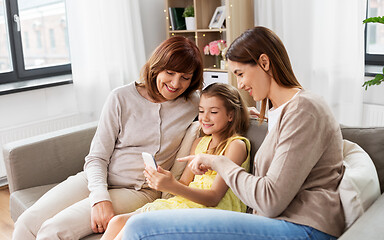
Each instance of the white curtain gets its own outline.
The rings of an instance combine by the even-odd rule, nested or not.
[[[101,109],[109,92],[116,87],[121,86],[134,81],[138,79],[141,67],[145,62],[145,53],[139,6],[139,0],[115,0],[111,1],[99,0],[67,0],[67,13],[69,40],[72,66],[72,74],[80,113],[92,120],[98,119]]]
[[[303,87],[324,97],[339,122],[346,125],[361,125],[362,118],[363,96],[364,90],[361,86],[364,81],[364,26],[362,22],[365,18],[366,0],[255,0],[255,24],[270,28],[282,39],[288,51],[296,76]]]

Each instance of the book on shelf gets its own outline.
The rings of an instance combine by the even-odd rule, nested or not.
[[[170,19],[172,30],[185,30],[186,28],[185,18],[183,17],[182,17],[184,10],[184,8],[176,8],[170,7],[169,10]]]

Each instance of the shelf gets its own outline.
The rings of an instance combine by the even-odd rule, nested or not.
[[[216,68],[204,68],[204,71],[221,72],[227,73],[229,71],[227,70]]]
[[[204,47],[212,41],[221,39],[226,41],[228,47],[233,40],[246,30],[252,28],[254,25],[254,9],[253,4],[254,0],[165,0],[165,7],[164,11],[166,20],[167,18],[165,29],[167,37],[178,36],[184,36],[194,41],[202,54],[204,71],[209,72],[223,73],[219,75],[227,75],[228,83],[234,86],[238,86],[236,80],[229,70],[225,70],[218,68],[212,68],[217,63],[214,57],[210,55],[204,55]],[[184,8],[192,5],[194,6],[195,14],[195,21],[196,29],[192,30],[172,30],[169,15],[169,8]],[[225,6],[225,25],[221,28],[209,28],[211,20],[216,10],[219,6]],[[248,104],[253,103],[253,99],[248,100],[249,95],[245,94],[245,98]]]
[[[217,33],[225,32],[226,30],[225,28],[222,28],[218,29],[204,29],[188,30],[169,30],[169,33],[181,34],[182,33],[187,33],[204,32],[215,32],[213,33],[219,32]]]

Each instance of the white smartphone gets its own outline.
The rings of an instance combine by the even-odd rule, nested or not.
[[[151,167],[157,171],[157,164],[154,158],[151,154],[146,152],[142,152],[142,157],[146,165]]]

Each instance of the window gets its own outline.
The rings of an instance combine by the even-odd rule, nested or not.
[[[0,84],[18,82],[47,77],[67,74],[71,73],[70,59],[68,41],[65,0],[0,0]]]
[[[365,55],[366,71],[372,74],[381,73],[384,65],[384,24],[374,23],[367,23],[365,31]],[[367,14],[367,18],[370,17],[384,16],[384,0],[368,0]]]

